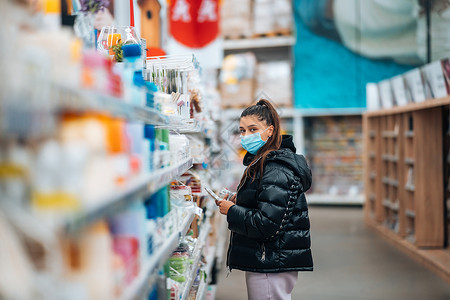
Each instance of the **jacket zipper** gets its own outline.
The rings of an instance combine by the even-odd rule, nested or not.
[[[231,252],[233,236],[233,234],[235,233],[231,232],[230,239],[230,243],[227,255],[227,269],[228,267],[226,278],[231,273],[232,269],[229,265],[229,260]],[[236,199],[237,201],[237,196],[240,189],[241,189],[243,185],[239,184],[236,193]],[[250,167],[260,160],[261,157],[255,161],[255,162],[248,166]],[[265,248],[263,253],[264,257],[264,261],[265,259]],[[244,184],[247,178],[246,176],[243,182]],[[263,245],[264,247],[264,244]]]

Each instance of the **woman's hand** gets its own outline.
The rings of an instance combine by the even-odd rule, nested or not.
[[[229,199],[227,200],[230,201],[235,204],[236,204],[236,193],[234,193],[232,197]]]
[[[220,200],[222,201],[217,201],[217,204],[219,208],[220,213],[224,215],[227,215],[228,211],[231,206],[235,205],[232,201],[224,200]]]

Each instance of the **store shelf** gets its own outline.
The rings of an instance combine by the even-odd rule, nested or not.
[[[394,155],[387,154],[383,154],[382,156],[382,160],[385,161],[394,162],[394,163],[398,162],[398,157],[397,157]]]
[[[57,123],[58,114],[70,112],[74,113],[97,112],[120,118],[126,119],[132,122],[137,122],[156,125],[167,125],[169,121],[168,117],[153,109],[146,107],[141,107],[124,102],[124,100],[101,94],[88,91],[76,90],[65,88],[55,88],[55,96],[59,101],[50,101],[43,105],[38,107],[34,104],[20,105],[18,101],[5,101],[1,104],[0,119],[3,119],[0,137],[4,138],[10,136],[15,138],[19,137],[28,138],[40,138],[54,135],[58,128]],[[17,122],[17,119],[23,120],[23,122]]]
[[[193,159],[189,158],[177,165],[165,168],[144,176],[131,182],[123,188],[112,192],[101,199],[91,199],[84,203],[95,203],[97,204],[90,207],[86,207],[84,211],[72,217],[63,225],[63,231],[69,234],[73,234],[85,226],[92,223],[97,220],[110,216],[119,211],[133,200],[142,196],[151,194],[157,191],[164,186],[168,184],[175,178],[187,171],[192,165]]]
[[[395,138],[399,135],[395,132],[391,131],[383,131],[382,136],[384,138]]]
[[[192,286],[193,282],[195,279],[199,267],[198,265],[201,258],[202,249],[205,243],[209,233],[211,227],[208,217],[202,226],[200,234],[198,238],[197,243],[193,251],[194,260],[192,265],[192,269],[189,275],[188,280],[185,284],[182,295],[179,300],[186,300],[188,296]]]
[[[179,243],[179,239],[185,236],[195,216],[192,210],[185,217],[179,231],[174,231],[164,242],[161,246],[157,248],[156,252],[152,254],[148,262],[144,263],[138,276],[125,290],[120,299],[125,300],[139,298],[145,291],[148,286],[148,283],[156,270],[169,259],[172,254],[173,250],[175,250]]]
[[[397,202],[394,203],[392,202],[388,199],[384,199],[382,202],[383,206],[392,210],[397,211],[398,211],[399,207],[399,203]]]
[[[413,111],[423,110],[443,106],[450,105],[450,97],[443,97],[445,98],[433,99],[429,99],[423,102],[417,103],[412,103],[404,106],[396,107],[388,109],[384,109],[373,111],[368,112],[365,114],[372,117],[375,116],[380,116],[396,114]]]
[[[197,294],[195,299],[198,300],[202,300],[204,299],[207,287],[207,283],[203,280],[201,280],[201,281],[198,288]]]
[[[84,90],[75,90],[64,87],[60,88],[61,96],[56,108],[63,111],[78,111],[82,112],[87,111],[98,111],[104,113],[106,112],[114,116],[125,118],[132,121],[140,121],[146,124],[161,125],[169,124],[169,118],[156,110],[151,108],[138,106],[124,102],[122,98],[117,98],[107,95]]]
[[[364,195],[338,195],[318,194],[307,194],[306,197],[308,204],[319,205],[362,205],[364,202]]]
[[[398,186],[398,180],[395,180],[385,176],[382,178],[382,182],[385,184],[386,184],[396,187]]]
[[[242,39],[234,39],[224,40],[223,43],[224,50],[252,49],[256,48],[283,47],[287,47],[295,45],[295,36],[277,36],[275,37],[252,38]]]

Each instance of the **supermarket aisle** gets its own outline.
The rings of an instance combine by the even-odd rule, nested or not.
[[[312,232],[312,247],[315,264],[315,271],[311,273],[300,273],[296,288],[293,293],[293,300],[311,299],[316,300],[385,300],[399,299],[418,300],[428,299],[439,300],[450,299],[450,286],[436,275],[405,256],[369,229],[364,226],[363,219],[363,213],[361,208],[349,208],[311,207],[310,212]],[[244,273],[240,271],[233,271],[226,279],[226,270],[224,266],[218,279],[219,283],[216,295],[216,300],[246,300],[246,293]]]

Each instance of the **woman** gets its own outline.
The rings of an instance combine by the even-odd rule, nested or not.
[[[281,300],[290,299],[299,271],[313,271],[313,264],[310,246],[310,225],[308,215],[308,209],[304,193],[311,186],[311,173],[304,157],[295,154],[296,149],[292,141],[292,136],[280,136],[280,120],[276,111],[268,100],[260,100],[257,104],[249,107],[242,112],[240,119],[241,145],[247,150],[243,163],[247,166],[237,190],[237,194],[228,201],[224,199],[218,202],[221,214],[227,215],[228,226],[231,231],[231,236],[227,260],[229,270],[238,269],[246,272],[247,293],[250,300],[277,299]]]

